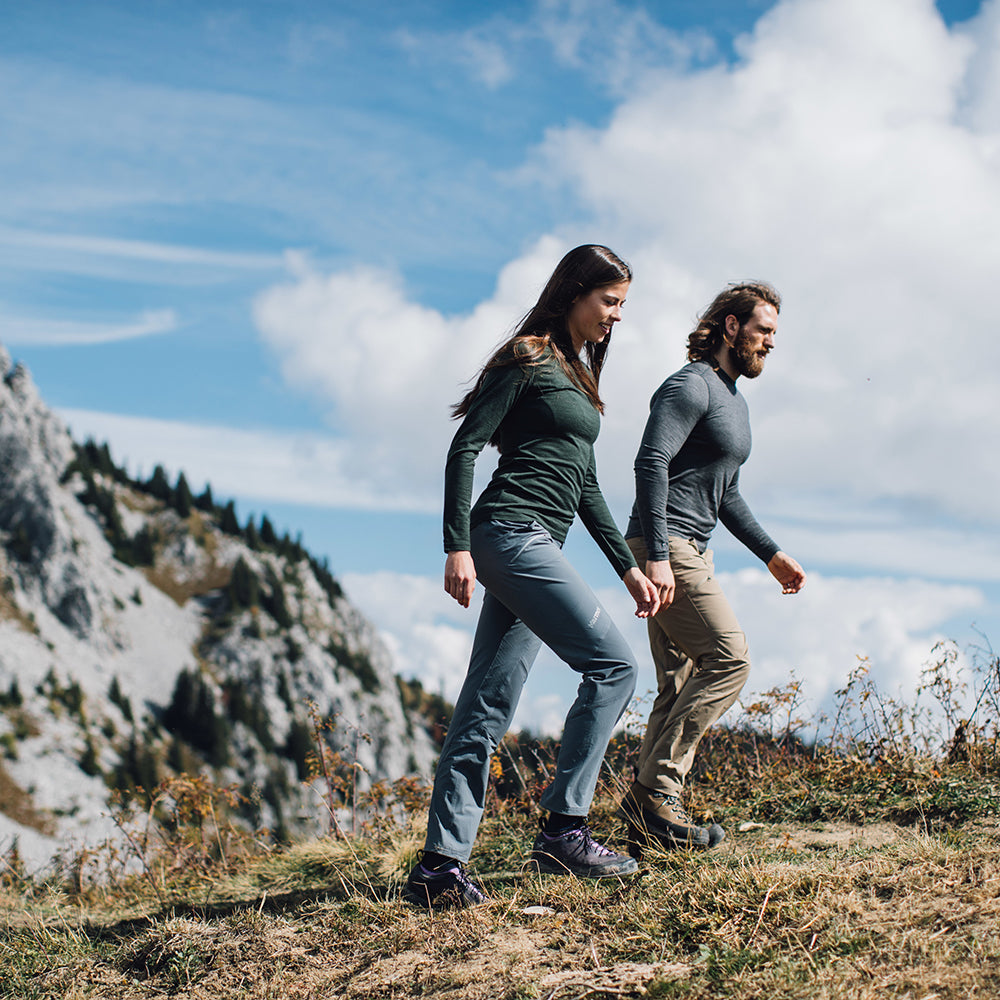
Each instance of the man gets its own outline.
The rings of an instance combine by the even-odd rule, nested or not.
[[[658,590],[662,608],[647,625],[659,688],[640,750],[637,776],[618,811],[629,825],[632,845],[708,848],[725,837],[722,827],[700,828],[688,816],[680,800],[700,737],[735,701],[749,674],[748,646],[743,632],[714,575],[709,538],[719,520],[765,564],[787,594],[797,593],[805,583],[805,573],[796,561],[784,553],[759,525],[739,492],[739,469],[750,453],[751,439],[747,406],[736,385],[738,377],[757,378],[774,343],[781,300],[777,292],[764,282],[729,285],[713,301],[688,339],[689,364],[666,380],[652,397],[650,414],[635,462],[636,498],[625,536],[637,562]]]

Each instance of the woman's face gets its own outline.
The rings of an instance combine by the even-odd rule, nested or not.
[[[617,284],[595,288],[590,292],[577,298],[571,306],[567,319],[567,326],[572,340],[574,351],[578,354],[586,343],[600,343],[611,331],[614,324],[621,319],[621,307],[624,303],[630,282],[624,281]]]

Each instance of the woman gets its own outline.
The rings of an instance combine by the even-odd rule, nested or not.
[[[478,575],[486,589],[469,668],[437,767],[424,854],[407,879],[405,898],[424,906],[474,905],[486,897],[464,872],[483,812],[491,755],[510,726],[526,676],[543,642],[583,677],[567,717],[554,778],[539,802],[548,813],[533,847],[532,860],[539,870],[591,877],[630,874],[638,867],[632,858],[612,852],[592,839],[586,820],[608,741],[634,690],[636,666],[631,650],[596,597],[562,554],[561,545],[577,513],[633,596],[639,618],[655,614],[659,603],[654,587],[639,570],[609,512],[597,482],[593,448],[604,407],[597,389],[613,325],[619,320],[632,275],[628,266],[604,246],[584,245],[569,252],[558,265],[536,303],[510,339],[492,357],[452,415],[464,418],[449,451],[446,468],[444,527],[446,592],[468,608]],[[469,512],[475,459],[487,443],[497,446],[501,456],[492,480]]]

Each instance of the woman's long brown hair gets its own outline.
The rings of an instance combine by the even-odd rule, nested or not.
[[[516,364],[526,367],[540,363],[548,351],[552,352],[568,376],[588,397],[599,412],[604,413],[604,405],[599,395],[599,380],[611,337],[610,333],[599,343],[586,342],[584,349],[586,364],[573,349],[567,318],[571,308],[577,299],[596,289],[632,280],[632,268],[607,247],[589,244],[576,247],[565,255],[554,270],[535,304],[522,320],[514,333],[493,355],[480,372],[473,387],[452,409],[453,419],[465,416],[480,391],[487,373],[495,368]],[[489,444],[498,445],[495,434]]]

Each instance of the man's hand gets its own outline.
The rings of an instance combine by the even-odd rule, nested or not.
[[[467,551],[455,551],[447,553],[444,582],[444,590],[464,607],[468,608],[475,588],[476,572],[471,553]]]
[[[796,560],[779,550],[767,564],[770,572],[781,585],[783,594],[793,594],[799,592],[804,585],[806,578],[806,574]]]
[[[636,566],[626,572],[622,579],[626,587],[636,603],[635,616],[641,618],[647,618],[655,615],[660,605],[657,588]]]
[[[669,560],[656,561],[648,560],[645,567],[646,575],[657,591],[661,607],[668,607],[672,602],[675,595],[675,582]]]

